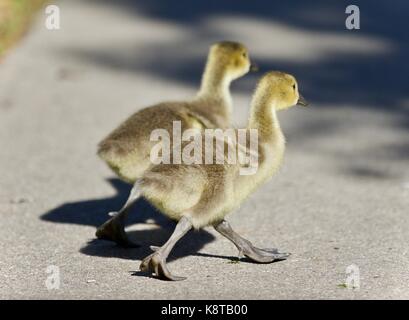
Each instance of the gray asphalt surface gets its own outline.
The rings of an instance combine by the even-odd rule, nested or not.
[[[321,0],[310,6],[301,2],[279,5],[271,1],[263,5],[239,4],[235,8],[223,1],[206,11],[204,5],[190,8],[186,0],[160,8],[156,0],[143,5],[122,1],[75,1],[59,1],[61,12],[61,31],[47,31],[42,12],[31,31],[0,65],[0,298],[51,299],[145,299],[305,299],[352,299],[409,298],[409,166],[409,104],[407,74],[408,43],[405,39],[407,3],[399,0],[395,7],[361,5],[362,30],[348,31],[344,28],[345,3],[331,4]],[[121,249],[106,241],[93,241],[95,228],[108,218],[107,212],[118,209],[126,198],[130,187],[118,180],[95,154],[98,141],[135,110],[162,100],[182,99],[195,93],[209,44],[220,39],[238,40],[247,44],[252,55],[263,70],[280,69],[294,73],[299,79],[301,90],[310,101],[311,108],[294,108],[279,115],[288,143],[284,166],[275,178],[256,192],[239,210],[228,217],[233,227],[257,246],[278,248],[293,254],[287,261],[265,265],[231,262],[237,254],[235,247],[210,229],[192,233],[180,242],[171,256],[169,267],[175,274],[188,276],[186,281],[174,283],[158,281],[137,272],[141,259],[149,253],[148,245],[161,245],[172,232],[173,224],[142,201],[136,205],[129,231],[133,240],[143,243],[140,249]],[[235,125],[245,125],[251,93],[260,74],[246,77],[234,83]],[[347,280],[346,268],[352,264],[359,268],[360,288],[351,289],[341,286]],[[58,266],[60,273],[60,288],[48,290],[46,284],[48,266]]]

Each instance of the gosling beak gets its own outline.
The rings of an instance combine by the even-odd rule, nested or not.
[[[259,69],[258,65],[253,62],[250,64],[250,68],[249,71],[251,72],[255,72],[259,71]]]
[[[308,103],[305,99],[301,94],[299,94],[299,98],[297,104],[298,105],[304,106],[308,106]]]

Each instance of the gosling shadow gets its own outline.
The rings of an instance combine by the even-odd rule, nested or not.
[[[173,231],[175,225],[173,222],[164,227],[160,227],[156,225],[148,224],[146,229],[126,232],[130,239],[141,246],[137,248],[123,248],[110,241],[94,239],[89,241],[85,246],[80,249],[80,252],[87,255],[110,258],[117,258],[131,260],[141,260],[153,252],[150,248],[150,246],[160,246],[168,240]],[[196,255],[199,250],[203,248],[205,244],[212,242],[216,238],[211,234],[204,230],[192,231],[180,240],[172,251],[167,261],[173,261],[186,256]]]
[[[198,252],[192,255],[202,257],[209,258],[213,258],[225,260],[228,260],[227,263],[235,264],[236,263],[243,263],[260,264],[264,264],[266,263],[262,263],[256,262],[250,259],[251,258],[243,257],[239,258],[238,256],[228,256],[213,254],[204,253],[200,252]],[[282,262],[280,261],[284,261],[287,259],[279,259],[269,263],[267,264]]]
[[[118,211],[127,200],[131,187],[132,186],[116,178],[107,179],[116,192],[114,195],[106,198],[65,203],[43,214],[40,219],[44,221],[59,223],[78,224],[98,227],[109,218],[108,213],[112,211]],[[133,206],[129,215],[128,224],[140,223],[152,219],[157,223],[161,225],[166,225],[171,222],[164,217],[144,199],[140,199]]]
[[[121,248],[112,242],[103,240],[93,239],[80,249],[80,252],[89,256],[110,257],[125,259],[140,260],[151,253],[149,246],[154,245],[159,246],[166,242],[172,233],[175,225],[175,223],[164,216],[144,199],[142,198],[135,203],[129,215],[127,225],[139,224],[144,223],[145,225],[137,230],[128,231],[129,238],[142,245],[138,248]],[[109,218],[108,212],[119,210],[128,198],[131,186],[116,178],[112,178],[107,180],[116,191],[115,195],[105,198],[66,203],[59,206],[43,214],[40,219],[48,222],[74,224],[98,227]],[[188,233],[177,245],[168,260],[171,261],[181,257],[193,254],[215,239],[209,232],[203,230]]]

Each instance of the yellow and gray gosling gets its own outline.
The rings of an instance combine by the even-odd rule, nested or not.
[[[165,215],[178,222],[173,234],[167,242],[161,247],[151,247],[155,251],[141,262],[140,270],[154,273],[157,277],[168,280],[181,280],[185,278],[172,275],[166,266],[166,260],[170,252],[178,240],[184,236],[189,230],[212,226],[221,234],[234,243],[241,255],[245,255],[253,261],[261,263],[265,263],[286,259],[290,254],[281,253],[276,249],[261,249],[254,246],[235,232],[224,218],[230,212],[238,207],[255,190],[273,176],[282,162],[285,148],[285,140],[277,116],[277,111],[285,109],[297,104],[306,105],[305,101],[299,93],[297,83],[294,77],[282,72],[273,71],[264,75],[259,82],[255,91],[252,101],[248,129],[258,129],[258,171],[252,175],[239,175],[240,164],[167,165],[161,164],[152,167],[144,173],[143,177],[135,183],[126,207],[142,195]]]
[[[133,184],[152,164],[150,158],[150,152],[155,142],[150,141],[150,136],[153,130],[160,128],[172,132],[173,121],[180,121],[182,132],[187,129],[224,128],[229,127],[232,109],[232,101],[229,87],[232,81],[243,76],[251,69],[251,65],[248,51],[245,46],[239,43],[226,41],[211,45],[199,92],[192,100],[173,102],[164,102],[141,110],[132,115],[99,144],[98,154],[122,180]],[[110,220],[99,228],[96,233],[97,238],[114,241],[123,246],[135,246],[127,237],[124,230],[125,221],[128,210],[122,211],[119,216]]]

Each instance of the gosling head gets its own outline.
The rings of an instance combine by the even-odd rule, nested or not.
[[[298,84],[294,76],[282,72],[276,71],[271,71],[264,75],[260,81],[259,87],[269,98],[269,100],[277,102],[275,104],[277,110],[281,110],[286,109],[295,105],[307,106],[309,104],[307,102],[299,92],[298,88]]]
[[[234,80],[238,78],[243,76],[251,70],[255,71],[256,68],[254,64],[252,66],[250,59],[248,51],[246,47],[242,44],[235,42],[226,41],[222,41],[214,44],[211,46],[208,59],[210,63],[220,70],[223,70],[227,76],[230,80]]]

